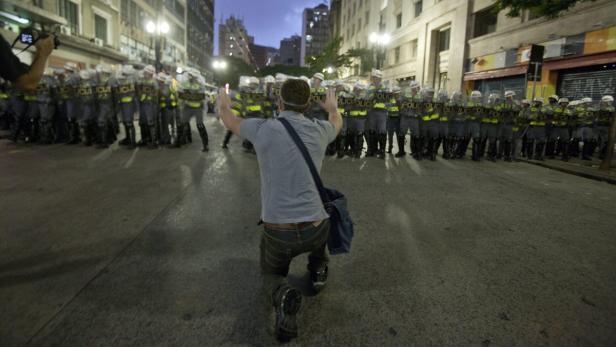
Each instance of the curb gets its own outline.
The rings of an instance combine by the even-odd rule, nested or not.
[[[539,166],[550,169],[570,174],[578,176],[589,179],[600,181],[616,185],[616,177],[610,177],[602,175],[598,175],[580,170],[565,168],[551,165],[547,163],[539,161],[532,160],[520,159],[520,162],[524,162],[533,165]]]

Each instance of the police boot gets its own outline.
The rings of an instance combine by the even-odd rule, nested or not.
[[[375,143],[375,135],[373,131],[368,131],[367,136],[367,151],[365,155],[365,157],[371,157],[375,155],[375,149],[374,151]]]
[[[80,142],[79,133],[79,127],[77,123],[73,121],[69,121],[68,127],[69,133],[69,139],[67,143],[67,144],[71,145],[76,144]]]
[[[221,147],[224,149],[228,149],[228,145],[230,141],[232,134],[232,132],[231,131],[227,131],[226,133]]]
[[[345,156],[345,152],[346,140],[347,136],[345,135],[340,135],[337,149],[337,156],[338,158],[342,158]]]
[[[356,147],[354,151],[354,154],[355,158],[360,158],[362,154],[363,150],[364,142],[364,135],[361,133],[360,133],[356,135],[356,142],[355,140]]]
[[[405,148],[405,140],[406,136],[404,135],[398,135],[397,138],[398,151],[395,155],[395,157],[400,158],[398,157],[403,157],[406,155]]]
[[[415,146],[413,153],[414,153],[413,158],[419,161],[423,159],[423,150],[425,139],[426,138],[419,136],[421,137],[416,137]]]
[[[83,144],[86,146],[92,146],[92,142],[91,131],[90,127],[87,124],[80,128],[84,139]]]
[[[497,154],[496,159],[501,160],[506,155],[505,152],[506,152],[505,145],[507,141],[501,139],[501,140],[498,141],[497,145],[498,151],[497,149]]]
[[[18,119],[15,125],[11,136],[11,140],[15,143],[17,143],[22,130],[23,124],[22,126],[22,121]]]
[[[139,147],[145,146],[149,143],[150,139],[150,130],[147,124],[139,124],[140,131],[141,135],[141,139],[140,140],[137,144],[137,146],[141,146]]]
[[[106,125],[102,125],[104,126],[100,126],[98,132],[99,132],[99,136],[100,138],[96,147],[99,148],[103,149],[104,148],[108,148],[107,135],[107,130],[108,130]]]
[[[598,146],[598,141],[596,140],[591,140],[590,142],[591,146],[590,147],[588,156],[591,158],[594,156],[595,151]]]
[[[555,141],[548,141],[545,148],[545,155],[550,159],[555,159]]]
[[[504,141],[504,143],[502,143],[504,159],[507,162],[511,162],[512,160],[512,145],[511,141]]]
[[[559,145],[560,145],[561,156],[561,160],[567,162],[569,159],[569,142],[563,141],[561,141]]]
[[[136,131],[135,127],[131,124],[132,125],[127,125],[126,128],[127,134],[126,132],[127,141],[126,148],[129,149],[134,149],[136,146]]]
[[[535,160],[543,161],[544,160],[543,153],[545,145],[546,144],[542,142],[538,142],[540,143],[537,143],[535,151]]]
[[[186,132],[185,133],[186,139],[186,143],[192,143],[192,132],[190,127],[190,123],[185,123],[185,128]]]
[[[41,144],[48,145],[53,143],[53,133],[52,126],[50,122],[42,122],[41,125]]]
[[[154,125],[149,127],[149,135],[150,133],[148,144],[148,148],[152,149],[156,149],[158,147],[157,144],[157,139],[158,139],[156,126]]]
[[[393,147],[393,139],[394,135],[393,132],[388,132],[387,137],[387,153],[390,154],[392,153]]]
[[[488,157],[490,161],[496,161],[497,149],[497,144],[495,140],[490,140],[489,142]]]
[[[119,143],[119,145],[124,146],[129,145],[130,141],[129,131],[129,127],[128,123],[123,123],[125,132],[125,137]]]
[[[204,124],[202,123],[198,123],[197,126],[198,131],[202,141],[203,149],[202,147],[202,152],[206,152],[209,151],[208,142],[208,136],[207,131]]]
[[[530,140],[526,143],[526,155],[527,159],[531,160],[533,159],[534,141]]]
[[[479,150],[480,152],[480,143],[481,141],[479,139],[475,138],[474,140],[473,138],[472,149],[472,160],[475,161],[479,161],[480,159]]]
[[[387,135],[385,134],[378,134],[377,137],[378,143],[377,158],[382,159],[386,158],[385,157],[385,148],[387,144]]]
[[[435,138],[433,142],[433,147],[431,151],[431,153],[434,153],[434,156],[437,156],[440,148],[441,147],[442,139],[441,137],[437,137],[439,138]]]
[[[487,138],[485,138],[480,140],[479,153],[478,153],[480,158],[483,158],[485,155],[487,144]]]

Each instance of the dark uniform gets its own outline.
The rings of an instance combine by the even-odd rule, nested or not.
[[[53,122],[54,118],[57,95],[57,81],[52,75],[44,75],[39,82],[36,91],[38,106],[38,121],[41,123],[34,128],[39,128],[41,133],[40,142],[43,144],[49,144],[53,143],[55,138]]]
[[[425,88],[421,90],[422,98],[419,110],[422,122],[421,129],[422,133],[424,148],[420,148],[422,155],[424,155],[431,160],[435,160],[436,158],[435,147],[438,136],[438,121],[440,117],[436,111],[434,99],[434,91],[430,88]]]
[[[349,113],[347,139],[351,140],[351,155],[358,159],[361,155],[363,150],[365,130],[368,108],[371,102],[365,96],[360,89],[355,88],[353,95],[353,103],[349,108],[348,115]]]
[[[404,143],[407,132],[410,132],[410,154],[417,160],[422,160],[421,151],[423,138],[421,132],[421,126],[422,122],[420,114],[421,97],[417,92],[413,93],[413,91],[419,91],[418,85],[415,89],[412,85],[410,93],[406,93],[399,99],[400,117],[400,130],[398,144],[402,143],[403,144],[396,156],[400,157],[405,154]]]
[[[528,141],[527,148],[527,158],[532,159],[534,153],[534,159],[539,160],[543,160],[543,152],[546,140],[546,110],[543,106],[541,101],[535,100],[534,104],[530,108],[528,112],[529,126],[527,137]]]
[[[480,125],[485,113],[484,107],[481,101],[481,93],[477,91],[473,91],[471,94],[471,100],[465,104],[465,112],[466,134],[463,147],[461,154],[464,155],[471,140],[472,140],[472,160],[476,161],[480,160],[481,134],[481,129]]]
[[[105,148],[115,141],[116,132],[114,123],[114,118],[116,118],[116,112],[117,98],[116,94],[117,88],[117,81],[107,73],[102,73],[95,90],[96,95],[97,115],[97,122],[99,138],[98,139],[98,146],[101,148]]]
[[[399,98],[399,92],[394,91],[394,93],[389,103],[388,102],[387,126],[388,146],[387,153],[392,153],[393,145],[394,138],[397,138],[398,152],[399,153],[404,150],[404,137],[402,137],[402,141],[400,141],[400,110],[397,101]]]
[[[499,153],[501,153],[505,161],[512,161],[514,148],[513,144],[516,125],[516,120],[521,109],[513,99],[506,99],[502,105],[499,114],[499,130],[498,134],[499,148]]]
[[[386,142],[387,142],[387,122],[388,104],[392,98],[392,94],[382,85],[377,86],[373,85],[370,85],[367,91],[366,98],[372,102],[368,110],[366,128],[368,132],[367,136],[368,148],[366,155],[368,157],[376,155],[380,158],[384,158]]]

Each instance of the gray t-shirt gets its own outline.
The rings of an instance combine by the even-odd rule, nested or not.
[[[261,218],[264,222],[280,224],[316,221],[325,219],[329,217],[324,209],[317,189],[308,167],[299,150],[282,124],[277,119],[246,119],[241,122],[240,136],[252,142],[256,151],[260,169],[262,210]],[[296,131],[306,146],[318,171],[320,172],[327,145],[335,139],[336,133],[334,125],[330,122],[305,118],[302,114],[285,110],[278,116],[286,118]]]

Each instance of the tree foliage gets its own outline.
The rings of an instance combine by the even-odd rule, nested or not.
[[[530,10],[534,15],[543,16],[550,18],[555,18],[578,3],[585,2],[593,2],[597,0],[496,0],[496,8],[499,10],[506,9],[508,10],[507,15],[511,17],[517,17],[521,15],[524,10]]]

